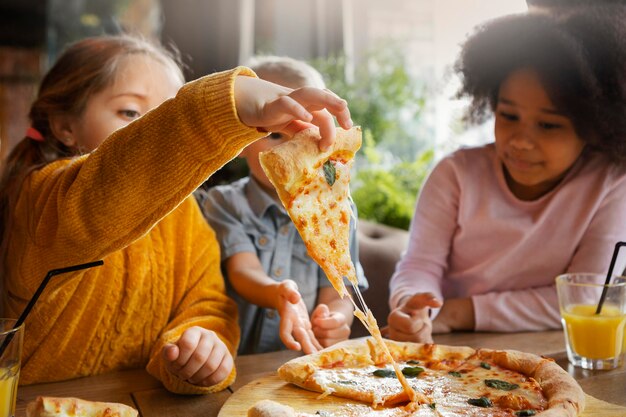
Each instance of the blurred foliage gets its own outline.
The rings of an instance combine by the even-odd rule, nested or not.
[[[412,217],[417,196],[423,182],[430,170],[434,156],[434,151],[430,149],[424,151],[413,161],[403,161],[388,168],[381,164],[381,154],[374,145],[370,134],[366,132],[362,149],[367,165],[357,170],[352,182],[353,186],[352,197],[358,209],[359,217],[402,229],[408,229]]]
[[[398,45],[388,43],[371,49],[362,60],[367,64],[356,66],[351,80],[346,79],[346,56],[332,56],[325,59],[318,59],[310,62],[325,78],[327,87],[348,101],[353,121],[363,128],[364,133],[369,131],[375,143],[393,152],[398,156],[405,154],[408,149],[412,154],[425,144],[416,137],[422,111],[426,102],[426,87],[407,72],[407,64],[402,51]]]
[[[363,146],[358,157],[352,183],[352,197],[358,209],[359,217],[407,230],[413,215],[416,198],[422,183],[432,165],[434,154],[424,132],[424,124],[421,118],[427,95],[425,87],[408,72],[406,61],[399,47],[387,44],[369,51],[364,62],[368,63],[354,69],[353,81],[346,80],[346,59],[342,56],[319,59],[310,63],[322,73],[329,88],[348,101],[353,121],[363,129]]]

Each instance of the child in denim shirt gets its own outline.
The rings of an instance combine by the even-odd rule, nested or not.
[[[353,306],[347,298],[341,299],[331,285],[322,270],[307,253],[305,245],[261,167],[258,156],[260,152],[283,143],[288,137],[280,133],[273,133],[244,149],[239,156],[246,158],[251,175],[226,186],[218,186],[199,196],[204,214],[216,233],[221,247],[222,266],[228,281],[229,294],[238,302],[241,331],[240,354],[273,351],[287,348],[310,353],[348,338],[353,317]],[[251,67],[260,78],[292,88],[311,86],[324,88],[323,78],[315,69],[303,62],[283,57],[262,57],[252,63]],[[358,260],[355,218],[351,221],[350,250],[362,288],[368,287]]]

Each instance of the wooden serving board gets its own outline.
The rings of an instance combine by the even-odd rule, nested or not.
[[[332,396],[318,399],[319,393],[309,391],[283,381],[274,372],[253,381],[244,386],[231,395],[220,410],[218,417],[233,417],[246,416],[249,408],[257,402],[264,399],[270,399],[293,407],[296,411],[314,414],[318,411],[337,411],[338,408],[351,404],[364,405],[360,403]],[[579,417],[626,417],[626,407],[611,404],[587,395],[585,411]]]

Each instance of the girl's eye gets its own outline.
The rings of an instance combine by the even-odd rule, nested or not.
[[[283,134],[281,133],[276,132],[272,132],[266,137],[270,139],[277,140],[283,139]]]
[[[559,124],[551,123],[540,122],[539,125],[542,129],[549,130],[557,129],[561,127],[563,127]]]
[[[513,121],[518,120],[518,117],[515,115],[511,113],[503,112],[505,111],[500,111],[499,114],[501,117],[507,120]]]
[[[139,117],[140,115],[140,113],[139,112],[134,110],[125,109],[123,110],[118,111],[118,114],[128,119],[135,119]]]

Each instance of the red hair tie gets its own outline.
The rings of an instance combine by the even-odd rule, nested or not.
[[[44,138],[42,134],[35,128],[31,126],[27,130],[25,136],[31,139],[36,141],[43,142]]]

